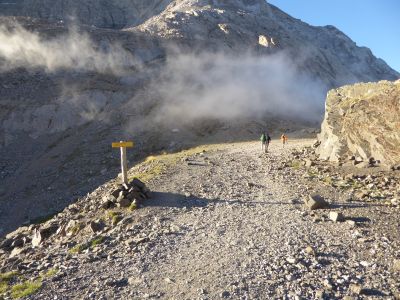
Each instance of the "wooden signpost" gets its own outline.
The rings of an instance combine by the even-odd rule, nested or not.
[[[115,148],[120,148],[121,154],[121,162],[122,178],[122,182],[126,184],[128,184],[127,169],[127,165],[126,148],[130,148],[133,147],[133,142],[127,142],[119,141],[121,142],[116,142],[112,143],[112,147]]]

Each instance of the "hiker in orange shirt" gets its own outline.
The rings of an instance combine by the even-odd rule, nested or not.
[[[288,138],[284,133],[281,135],[282,147],[284,147],[288,140]]]

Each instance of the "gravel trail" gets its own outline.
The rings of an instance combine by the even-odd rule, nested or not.
[[[391,215],[383,208],[370,205],[350,205],[342,203],[337,193],[321,186],[316,181],[315,186],[306,186],[298,173],[290,168],[282,168],[281,164],[292,151],[311,145],[312,140],[292,140],[284,150],[278,141],[273,141],[268,154],[262,153],[260,143],[252,142],[221,145],[220,150],[201,153],[185,158],[148,184],[154,195],[145,206],[108,233],[110,241],[98,249],[74,256],[67,255],[63,263],[65,272],[47,282],[45,288],[32,298],[45,299],[83,298],[88,299],[138,299],[142,298],[185,299],[340,299],[347,295],[368,299],[373,298],[393,299],[400,286],[396,273],[391,271],[392,258],[399,255],[399,232],[380,232],[381,227]],[[311,191],[321,191],[337,206],[343,205],[346,215],[371,217],[371,222],[354,227],[346,222],[336,223],[328,220],[316,222],[316,217],[324,218],[328,211],[312,212],[305,210],[301,200]],[[362,293],[356,292],[361,285]],[[61,246],[59,253],[64,251]]]

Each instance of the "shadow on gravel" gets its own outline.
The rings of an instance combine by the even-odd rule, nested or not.
[[[363,289],[362,292],[363,295],[372,296],[378,296],[380,297],[389,296],[384,293],[378,290],[374,289]]]
[[[211,199],[201,198],[193,196],[186,197],[185,195],[173,193],[159,192],[152,192],[152,197],[144,203],[144,207],[153,207],[155,206],[160,207],[181,208],[204,207],[210,204],[217,204],[217,203],[230,205],[237,204],[248,206],[263,205],[292,205],[288,202],[264,202],[247,200],[231,200]]]
[[[332,258],[340,259],[345,257],[344,256],[340,254],[334,253],[330,253],[318,252],[317,255],[321,257]]]
[[[208,199],[195,197],[193,196],[187,197],[184,195],[174,193],[158,192],[152,192],[151,198],[147,200],[144,204],[145,207],[157,206],[158,207],[168,207],[181,208],[185,207],[189,208],[194,207],[203,207],[213,201]]]
[[[330,208],[334,209],[345,208],[349,209],[352,208],[360,208],[377,207],[381,207],[386,206],[382,204],[370,203],[349,203],[343,204],[345,203],[339,203],[341,204],[333,203],[335,204],[331,204]]]
[[[352,220],[356,222],[357,223],[366,223],[371,222],[371,219],[366,217],[349,217],[345,219],[348,220]]]

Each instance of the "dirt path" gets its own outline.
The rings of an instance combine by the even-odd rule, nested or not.
[[[151,182],[150,187],[154,195],[147,205],[108,233],[111,240],[98,249],[76,256],[68,256],[54,264],[64,271],[33,298],[42,299],[68,298],[107,299],[128,299],[151,298],[174,299],[286,299],[341,298],[352,293],[350,284],[360,284],[366,297],[394,299],[393,295],[399,287],[399,280],[390,270],[392,258],[399,254],[398,240],[393,241],[378,231],[386,213],[377,213],[372,223],[354,228],[347,223],[316,222],[314,215],[304,210],[300,200],[308,194],[307,190],[321,190],[317,183],[314,188],[305,186],[297,173],[289,168],[281,168],[281,162],[293,149],[311,145],[311,140],[297,140],[290,143],[284,150],[278,141],[273,141],[268,154],[262,154],[259,143],[244,143],[221,146],[221,150],[194,155],[182,161]],[[369,206],[348,207],[354,215],[370,215],[376,208]],[[330,200],[340,206],[340,199],[332,192]],[[61,246],[59,253],[64,251]]]

